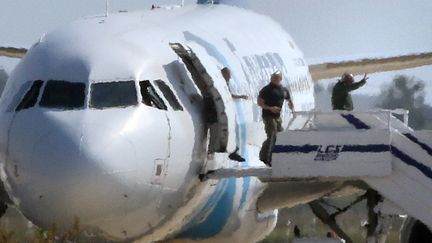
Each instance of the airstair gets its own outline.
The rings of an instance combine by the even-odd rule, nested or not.
[[[271,168],[266,167],[252,168],[221,168],[208,174],[209,179],[252,176],[258,177],[262,182],[271,182],[299,180],[341,181],[358,180],[365,182],[368,186],[377,191],[385,198],[398,206],[406,213],[418,219],[430,227],[432,226],[432,131],[415,131],[408,127],[408,112],[401,110],[385,110],[370,112],[297,112],[285,131],[278,134],[278,138],[273,151],[273,164]],[[303,127],[298,130],[292,130],[291,127]]]

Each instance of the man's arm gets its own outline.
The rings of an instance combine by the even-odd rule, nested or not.
[[[248,99],[248,96],[246,95],[238,95],[232,94],[232,98],[235,99],[246,99],[244,100]]]
[[[363,86],[366,82],[366,80],[361,80],[361,81],[350,84],[352,85],[347,86],[347,88],[349,92],[352,91],[353,91]]]
[[[348,86],[347,88],[349,92],[352,91],[353,91],[361,87],[366,84],[366,80],[370,77],[367,77],[367,74],[365,74],[362,80],[358,82],[356,82]]]
[[[288,89],[286,88],[284,88],[286,93],[285,98],[287,100],[289,108],[293,111],[294,110],[294,106],[291,98],[291,95]]]
[[[288,106],[292,111],[294,111],[294,106],[292,101],[290,98],[288,100],[287,98]]]
[[[258,104],[261,108],[265,110],[269,110],[270,107],[266,105],[264,99],[260,98],[259,96],[257,101],[258,103]]]
[[[248,99],[248,96],[246,95],[242,95],[234,94],[232,91],[231,83],[228,83],[228,89],[231,94],[232,98],[235,99],[246,99],[244,100]]]

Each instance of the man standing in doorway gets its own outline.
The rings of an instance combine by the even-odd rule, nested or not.
[[[231,94],[232,98],[232,99],[236,100],[241,99],[247,100],[248,98],[248,96],[246,95],[241,95],[233,93],[233,89],[234,90],[232,86],[233,86],[231,81],[231,72],[229,68],[225,67],[221,70],[222,75],[226,82],[229,90]]]
[[[248,98],[248,96],[246,95],[242,95],[234,94],[233,91],[234,90],[232,86],[231,77],[231,72],[229,68],[225,67],[222,70],[221,68],[221,73],[227,84],[227,85],[232,97],[232,99],[236,100],[241,99],[247,100]],[[229,155],[229,158],[232,160],[240,162],[244,162],[245,160],[239,153],[239,147],[237,144],[236,149],[236,150]],[[236,133],[238,133],[238,128],[236,124]],[[238,144],[238,140],[237,138],[237,142]]]
[[[289,91],[281,85],[282,78],[282,74],[278,71],[271,75],[271,81],[268,85],[261,89],[258,98],[258,104],[262,109],[262,116],[265,127],[265,131],[267,135],[267,139],[263,143],[260,153],[260,160],[264,162],[267,166],[271,166],[272,154],[273,147],[276,141],[276,136],[277,132],[283,131],[282,125],[282,121],[280,116],[284,100],[287,100],[290,109],[293,110],[293,103],[290,96]]]

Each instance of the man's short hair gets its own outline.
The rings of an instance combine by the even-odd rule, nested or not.
[[[353,79],[354,77],[354,75],[352,73],[346,72],[341,76],[341,81],[344,81],[348,79],[349,77],[349,79]]]
[[[231,72],[231,70],[227,67],[225,67],[221,69],[221,73],[224,74],[230,74]]]
[[[281,80],[282,78],[282,73],[279,71],[274,72],[271,76],[271,80],[272,82],[276,79],[277,79]]]

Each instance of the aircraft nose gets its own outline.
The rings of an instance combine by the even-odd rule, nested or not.
[[[126,115],[124,119],[108,120],[101,117],[98,122],[85,116],[80,116],[65,118],[53,114],[42,116],[38,116],[32,130],[22,130],[21,124],[28,123],[21,119],[15,121],[11,130],[10,159],[7,165],[8,183],[11,189],[12,195],[24,215],[40,226],[50,226],[54,223],[59,227],[68,228],[75,218],[79,219],[82,223],[109,231],[114,229],[118,231],[118,236],[122,234],[122,229],[115,220],[118,215],[124,218],[137,210],[153,205],[158,196],[150,182],[153,160],[161,157],[157,149],[143,149],[142,144],[136,143],[140,139],[150,138],[161,150],[166,149],[162,141],[157,141],[160,134],[147,127],[138,132],[132,128],[130,116]],[[136,145],[142,145],[140,150]],[[165,137],[160,138],[166,142]]]

